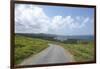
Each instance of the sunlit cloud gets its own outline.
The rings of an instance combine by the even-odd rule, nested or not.
[[[74,17],[70,15],[69,16],[67,15],[68,16],[63,16],[59,14],[60,15],[55,15],[52,17],[50,17],[45,13],[43,8],[39,6],[31,5],[20,4],[16,4],[15,7],[15,32],[18,33],[48,33],[53,34],[51,33],[56,34],[65,34],[65,31],[63,33],[63,29],[64,30],[70,30],[66,32],[69,32],[75,30],[83,29],[89,22],[90,24],[91,19],[88,17],[78,16]]]

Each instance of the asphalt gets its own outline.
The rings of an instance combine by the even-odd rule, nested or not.
[[[35,55],[33,55],[30,57],[24,60],[20,65],[31,65],[44,64],[51,64],[60,63],[64,63],[73,62],[74,60],[72,55],[62,47],[58,45],[54,44],[47,44],[50,46],[41,52]]]

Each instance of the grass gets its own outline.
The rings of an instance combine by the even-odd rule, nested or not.
[[[16,35],[15,38],[15,64],[19,64],[20,63],[26,58],[32,55],[34,55],[38,53],[48,47],[48,43],[58,44],[63,47],[66,49],[64,50],[68,50],[73,56],[76,62],[79,62],[92,61],[94,60],[94,45],[92,41],[87,42],[89,43],[84,43],[80,42],[75,44],[76,43],[66,43],[54,41],[50,40],[52,41],[48,40],[45,40],[41,38],[34,38],[22,36]]]
[[[48,47],[48,41],[36,38],[31,38],[23,36],[16,35],[15,38],[15,64],[18,64],[22,62],[23,60],[24,59],[30,56],[30,55],[34,55],[38,53],[44,49]]]
[[[91,42],[86,43],[88,44],[77,43],[79,44],[61,44],[62,46],[72,54],[75,60],[75,61],[80,62],[89,61],[93,61],[94,59],[94,44]]]

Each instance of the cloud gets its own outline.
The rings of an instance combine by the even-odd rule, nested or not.
[[[87,25],[86,24],[87,22],[88,24],[90,20],[89,17],[84,18],[80,17],[76,18],[78,19],[73,19],[73,21],[74,22],[70,23],[70,28],[73,29],[77,29],[82,28]]]
[[[88,17],[78,16],[74,17],[69,15],[70,16],[63,16],[59,14],[60,15],[55,15],[52,17],[50,17],[45,13],[43,8],[39,6],[31,5],[20,4],[16,4],[15,7],[15,32],[18,33],[49,33],[53,34],[51,33],[56,34],[65,34],[65,31],[62,31],[66,29],[69,32],[74,30],[74,31],[85,27],[87,24],[88,22],[89,24],[90,18]]]
[[[45,29],[47,29],[46,25],[47,25],[49,21],[48,22],[49,19],[48,18],[43,11],[43,9],[35,6],[33,5],[23,5],[25,4],[22,5],[16,4],[15,7],[16,5],[15,10],[15,29],[16,27],[15,31],[17,32],[21,32],[26,33],[24,32],[29,33],[30,31],[30,33],[34,32],[33,33],[39,32],[43,32],[48,31]]]

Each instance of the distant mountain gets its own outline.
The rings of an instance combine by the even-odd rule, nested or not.
[[[71,36],[59,35],[49,34],[45,34],[41,33],[37,34],[33,33],[35,34],[31,33],[16,33],[16,35],[21,35],[29,37],[42,38],[46,39],[50,39],[53,40],[51,39],[57,40],[61,40],[62,41],[70,39],[83,40],[88,40],[86,41],[90,40],[94,40],[94,36],[92,35],[76,35],[78,36],[74,35],[76,36]]]

